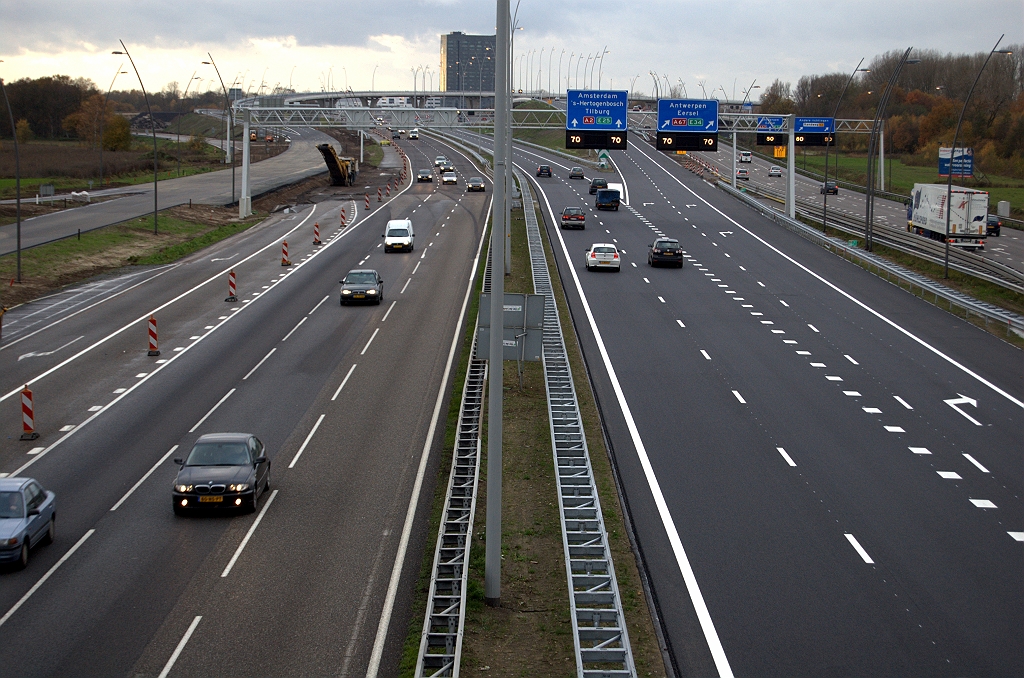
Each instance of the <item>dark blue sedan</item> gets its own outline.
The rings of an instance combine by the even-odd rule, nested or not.
[[[55,493],[43,489],[35,479],[21,477],[0,478],[0,563],[15,563],[19,569],[25,568],[29,561],[31,549],[41,542],[45,544],[52,543],[55,535]]]

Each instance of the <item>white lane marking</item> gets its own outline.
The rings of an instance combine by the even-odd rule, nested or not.
[[[41,452],[46,448],[43,447],[36,447],[31,449],[26,453],[30,455],[35,455],[40,453]]]
[[[914,454],[927,455],[932,455],[931,451],[925,447],[911,447],[907,448]]]
[[[905,431],[902,427],[898,426],[884,426],[884,428],[887,432],[894,433],[905,433]]]
[[[788,308],[789,306],[789,304],[785,302],[786,301],[779,299],[781,300],[779,300],[782,305]]]
[[[941,478],[946,479],[963,479],[958,473],[949,471],[937,471],[937,473]]]
[[[178,449],[179,445],[175,445],[158,461],[109,509],[111,512],[117,510],[149,476],[159,467]]]
[[[866,564],[874,564],[874,562],[852,534],[846,532],[845,537],[861,557]]]
[[[741,404],[746,404],[746,402],[738,391],[734,390],[733,389],[732,393]]]
[[[710,355],[706,352],[706,350],[701,349],[700,352],[704,357],[707,360],[711,360],[711,359]]]
[[[397,300],[393,300],[387,311],[384,315],[381,320],[381,322],[385,322],[387,318],[391,311],[394,307],[397,302]]]
[[[212,415],[215,410],[231,395],[237,390],[233,388],[223,397],[189,430],[190,433],[194,432],[208,417]]]
[[[829,381],[840,382],[844,380],[841,377],[837,376],[827,375],[826,378]]]
[[[907,403],[904,399],[899,396],[893,396],[895,400],[901,404],[904,407],[909,410],[913,410],[913,407]]]
[[[95,531],[95,527],[87,531],[71,549],[70,549],[23,595],[21,599],[5,613],[3,617],[0,617],[0,627],[9,620],[14,614],[54,573],[62,564],[68,560]]]
[[[643,279],[645,283],[650,284],[650,282],[648,278],[644,277]]]
[[[276,351],[276,348],[272,348],[270,352],[253,367],[243,378],[243,380],[247,380],[272,354]]]
[[[761,320],[760,323],[766,325],[774,325],[774,323],[773,321],[765,320]]]
[[[221,575],[222,578],[227,577],[251,538],[260,523],[267,512],[278,493],[278,489],[274,489],[264,506],[252,524],[227,565]]]
[[[774,329],[770,331],[774,334],[785,334],[785,331],[783,330],[778,329]]]
[[[312,315],[312,313],[316,311],[330,296],[331,295],[326,295],[319,303],[315,305],[311,311],[306,315]]]
[[[861,393],[857,391],[851,391],[853,390],[848,391],[844,390],[843,393],[844,395],[854,397],[861,397]]]
[[[823,368],[827,367],[825,363],[817,362],[814,362],[810,363],[810,366],[816,368]]]
[[[1011,531],[1006,533],[1014,539],[1019,542],[1024,542],[1024,532]]]
[[[787,339],[785,340],[783,340],[785,344],[790,344],[790,345],[799,343],[795,340]]]
[[[71,430],[76,427],[74,426],[76,425],[66,425],[66,426],[59,428],[60,432],[66,432]]]
[[[980,463],[972,456],[970,454],[964,453],[963,456],[983,473],[989,473],[989,470]]]
[[[407,281],[403,287],[400,292],[400,294],[404,294],[404,292],[408,286],[411,281],[411,276]]]
[[[811,352],[806,350],[797,350],[795,353],[798,355],[808,356],[811,355]]]
[[[757,280],[757,284],[761,286],[761,287],[765,287],[765,286],[762,282],[758,281]]]
[[[332,401],[336,400],[338,396],[344,387],[354,371],[357,365],[353,364],[331,399]]]
[[[325,417],[325,414],[321,414],[317,421],[312,428],[288,466],[289,470],[294,467],[310,441]]]
[[[848,360],[853,364],[855,365],[859,365],[859,363],[853,358],[850,355],[844,354],[844,357]]]
[[[421,260],[424,259],[427,252],[427,250],[424,250],[420,258]]]
[[[992,501],[984,499],[975,499],[971,498],[970,501],[975,507],[982,508],[998,508]]]
[[[123,393],[128,389],[122,388],[118,388],[120,389],[116,389],[112,392],[115,394],[119,394]]]
[[[818,333],[819,333],[819,330],[814,326],[810,324],[808,324],[808,326],[813,332]]]
[[[794,467],[798,465],[795,462],[787,452],[781,447],[777,447],[777,450],[782,456],[788,464],[789,466]]]
[[[874,407],[862,407],[863,411],[870,414],[881,414],[882,410],[878,408]]]
[[[962,394],[958,394],[959,398],[943,400],[944,402],[959,413],[977,426],[982,426],[981,422],[975,419],[958,406],[969,404],[977,408],[977,401]]]
[[[380,328],[376,328],[368,341],[359,355],[364,355],[368,349],[370,345],[378,333]]]
[[[194,618],[186,632],[178,644],[160,673],[157,678],[166,678],[170,672],[187,643],[190,639],[203,616],[199,615]]]
[[[660,296],[658,296],[659,301],[662,303],[666,303],[664,298]]]
[[[763,316],[763,313],[759,312],[751,312],[749,313],[753,316]]]
[[[421,265],[422,261],[419,261],[414,268],[413,272],[410,274],[413,275],[417,272],[420,265]]]
[[[428,459],[439,417],[458,342],[461,335],[466,311],[475,281],[485,237],[489,231],[484,229],[470,270],[471,272],[443,374],[412,490],[400,540],[366,674],[367,678],[377,678],[400,580],[405,561]],[[493,198],[483,223],[489,222],[493,205]]]
[[[683,322],[679,319],[676,320],[676,321],[678,325],[682,328],[685,328],[685,326]]]
[[[136,378],[142,378],[146,376],[147,376],[148,373],[138,373],[136,376]]]
[[[292,330],[288,332],[285,336],[281,341],[284,342],[307,320],[308,316],[302,318]]]
[[[95,406],[91,406],[88,410],[90,412],[95,412],[100,410],[104,406],[100,406],[99,405]]]
[[[84,335],[78,337],[51,351],[39,352],[29,352],[18,357],[19,362],[23,359],[33,357],[38,357],[49,356],[84,338]]]

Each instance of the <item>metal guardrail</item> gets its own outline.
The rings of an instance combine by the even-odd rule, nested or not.
[[[947,310],[960,309],[966,319],[970,319],[972,315],[982,319],[987,328],[991,322],[1004,328],[1008,337],[1011,332],[1024,338],[1024,317],[953,290],[920,274],[916,273],[873,254],[852,246],[842,240],[828,236],[798,221],[791,219],[723,181],[717,181],[716,185],[744,202],[766,217],[809,240],[845,258],[860,264],[902,287],[906,287],[913,294],[916,287],[925,299],[929,293],[933,296],[933,303],[941,308],[940,299],[944,301]]]
[[[425,617],[415,672],[416,678],[435,677],[459,678],[465,621],[467,585],[480,467],[482,411],[487,375],[487,361],[474,358],[477,333],[475,329],[460,407],[451,469],[434,556]],[[483,284],[484,293],[490,290],[490,258],[488,254]]]
[[[530,189],[522,174],[516,171],[521,187],[535,292],[546,297],[543,336],[543,362],[551,438],[557,479],[566,571],[569,589],[577,673],[578,678],[609,678],[636,675],[624,614],[574,385]]]

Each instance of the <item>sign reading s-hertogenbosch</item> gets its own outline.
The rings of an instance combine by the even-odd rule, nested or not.
[[[784,116],[762,116],[757,118],[757,132],[781,132],[784,127],[785,120]]]
[[[693,100],[659,99],[658,104],[658,131],[718,133],[718,100]]]
[[[796,117],[794,120],[794,130],[795,134],[806,133],[832,134],[835,130],[835,119],[822,117]]]
[[[566,130],[626,130],[627,124],[628,91],[597,90],[567,90]]]

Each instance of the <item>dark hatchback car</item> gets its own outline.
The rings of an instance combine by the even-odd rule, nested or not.
[[[572,228],[585,229],[585,214],[582,208],[578,207],[564,207],[561,217],[561,228]]]
[[[484,180],[480,177],[471,177],[467,182],[467,192],[477,191],[478,192],[485,192],[486,188]]]
[[[580,167],[574,167],[570,169],[569,176],[570,179],[584,179],[585,175],[584,170]]]
[[[679,242],[673,239],[659,238],[652,243],[649,247],[648,264],[653,267],[662,264],[670,264],[679,268],[683,268],[683,253]]]
[[[835,181],[826,181],[821,185],[820,190],[820,194],[825,194],[838,195],[838,183]]]
[[[438,165],[438,170],[443,173],[446,172],[454,172],[455,168],[454,164],[449,160],[445,160],[442,164]]]
[[[364,302],[380,304],[383,297],[383,280],[375,269],[356,269],[350,271],[341,282],[340,304],[344,305],[349,303]]]
[[[608,188],[608,183],[607,179],[598,177],[593,179],[590,186],[589,191],[590,194],[595,194],[600,189],[604,189]]]
[[[55,534],[55,493],[43,489],[35,479],[23,477],[0,478],[0,563],[14,563],[16,568],[23,569],[28,565],[31,549],[38,544],[51,544]]]
[[[989,236],[1000,236],[1002,221],[998,215],[990,214],[987,216],[986,229],[986,234]]]
[[[417,182],[433,182],[433,174],[431,170],[427,169],[422,169],[417,172]]]
[[[212,433],[199,437],[186,459],[174,459],[180,467],[172,489],[174,511],[178,516],[206,508],[215,509],[239,509],[251,512],[257,510],[259,497],[270,488],[270,462],[265,455],[264,445],[254,435],[247,433]]]
[[[551,177],[552,173],[551,169],[549,165],[539,165],[536,172],[536,177]]]

